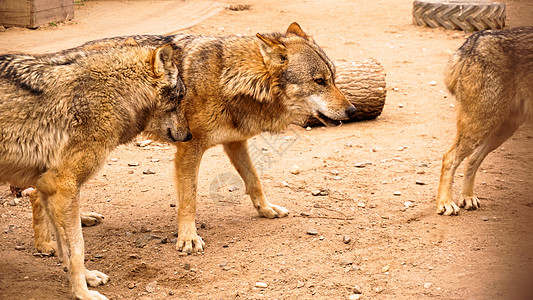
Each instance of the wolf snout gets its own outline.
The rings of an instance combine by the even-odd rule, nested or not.
[[[345,114],[346,114],[348,118],[352,118],[355,114],[357,111],[357,110],[354,105],[352,105],[345,110]]]
[[[176,131],[178,130],[173,130],[172,128],[168,127],[167,130],[167,138],[172,142],[186,142],[192,139],[192,135],[190,131],[188,130],[184,132]]]

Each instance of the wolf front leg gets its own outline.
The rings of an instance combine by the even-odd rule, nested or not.
[[[52,256],[56,253],[57,245],[51,238],[50,227],[50,221],[44,207],[43,208],[39,199],[39,192],[35,189],[29,196],[30,201],[32,209],[32,225],[34,232],[34,237],[35,247],[38,252],[44,255]]]
[[[263,192],[259,177],[248,152],[247,140],[232,142],[224,144],[224,148],[230,160],[242,178],[245,184],[246,192],[251,198],[253,204],[260,216],[268,218],[284,217],[288,215],[288,210],[283,207],[270,203],[266,198]]]
[[[79,194],[80,187],[97,168],[102,156],[90,151],[76,150],[71,150],[70,154],[57,169],[49,170],[38,180],[37,187],[39,198],[50,220],[57,238],[59,253],[68,268],[68,273],[72,291],[76,299],[103,300],[107,298],[96,291],[90,291],[86,285],[95,286],[107,283],[109,277],[105,274],[98,271],[91,271],[86,269],[84,263],[84,244],[80,219]]]
[[[196,203],[197,183],[198,173],[201,159],[205,150],[200,144],[193,139],[186,143],[180,143],[176,144],[177,150],[175,157],[175,171],[178,202],[177,208],[178,218],[178,240],[176,246],[176,250],[188,253],[194,253],[203,251],[205,244],[200,236],[197,235],[195,224]]]

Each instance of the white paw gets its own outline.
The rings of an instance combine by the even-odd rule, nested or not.
[[[199,236],[195,233],[191,234],[178,234],[178,240],[176,245],[176,249],[179,251],[187,253],[195,253],[202,252],[205,246],[205,244],[200,236]]]
[[[259,215],[266,218],[277,218],[286,217],[289,213],[289,212],[286,208],[268,203],[268,205],[264,207],[260,207],[258,210]]]
[[[87,270],[86,269],[85,274],[86,281],[89,286],[94,287],[105,284],[109,281],[109,276],[103,273],[96,270]]]
[[[104,218],[104,216],[100,214],[93,212],[87,212],[85,213],[81,213],[81,219],[82,225],[88,227],[96,225],[101,222]]]
[[[475,196],[471,197],[463,197],[459,203],[460,205],[460,207],[464,207],[467,210],[474,210],[480,207],[480,203],[479,199]]]
[[[108,300],[108,298],[96,291],[85,290],[81,290],[81,291],[74,292],[75,298],[75,299],[84,300]]]
[[[456,215],[459,213],[460,209],[454,202],[448,202],[450,203],[439,204],[437,207],[436,213],[439,214],[446,216],[455,215]]]
[[[38,242],[36,241],[35,249],[41,254],[45,256],[54,256],[54,255],[56,252],[57,247],[57,243],[53,241],[45,242]]]

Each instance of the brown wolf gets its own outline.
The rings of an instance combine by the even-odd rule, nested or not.
[[[520,27],[512,29],[497,31],[484,31],[472,34],[452,57],[446,75],[446,84],[451,93],[455,95],[458,103],[457,133],[453,146],[444,155],[437,199],[437,214],[454,215],[459,212],[459,208],[452,200],[453,175],[461,162],[469,156],[464,179],[462,195],[458,205],[468,210],[479,208],[480,203],[473,190],[476,173],[485,157],[504,142],[527,120],[531,121],[533,116],[533,27]]]
[[[201,159],[206,149],[222,143],[225,151],[245,183],[246,191],[250,196],[254,207],[261,216],[269,218],[283,217],[288,215],[287,209],[270,203],[264,195],[257,172],[248,153],[247,140],[263,131],[278,132],[286,129],[288,125],[305,120],[310,115],[314,115],[327,124],[336,123],[340,120],[347,119],[355,113],[355,107],[351,105],[335,85],[335,67],[325,53],[297,23],[292,23],[285,33],[258,34],[254,36],[228,36],[220,37],[180,34],[168,36],[145,35],[125,37],[117,37],[93,41],[63,54],[70,55],[107,45],[119,44],[132,39],[139,44],[158,45],[170,43],[181,50],[173,56],[178,64],[180,74],[187,88],[187,93],[181,104],[194,139],[186,143],[177,143],[177,152],[175,157],[176,181],[178,193],[178,236],[177,249],[188,253],[203,251],[204,243],[196,232],[195,222],[197,177]]]
[[[170,142],[185,141],[192,137],[177,104],[184,94],[184,86],[172,58],[175,52],[170,44],[158,48],[125,45],[71,56],[58,56],[0,55],[0,182],[8,182],[18,186],[34,186],[38,192],[42,211],[41,222],[50,219],[58,244],[58,253],[68,266],[70,283],[75,297],[79,299],[108,299],[97,292],[88,290],[87,285],[94,286],[108,282],[108,276],[100,272],[87,270],[84,265],[84,248],[79,211],[79,191],[81,186],[102,164],[107,154],[120,144],[127,142],[143,131],[147,132]]]

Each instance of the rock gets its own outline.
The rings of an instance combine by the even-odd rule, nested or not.
[[[340,260],[339,263],[341,266],[345,266],[353,264],[353,261],[349,259],[344,258]]]
[[[159,159],[151,159],[151,162],[155,162],[153,163],[158,162],[161,160]]]
[[[429,84],[431,86],[436,86],[437,84],[437,82],[435,81],[430,81]]]
[[[360,202],[356,205],[359,207],[363,208],[367,205],[363,202]]]
[[[266,283],[262,282],[256,282],[255,285],[256,288],[267,288],[268,286]]]
[[[412,204],[412,202],[411,201],[408,201],[404,202],[404,204],[405,208],[409,208]]]
[[[119,160],[116,158],[111,158],[110,161],[112,162],[116,162]]]
[[[139,163],[137,162],[131,162],[127,164],[129,165],[128,166],[132,167],[139,166]]]
[[[375,288],[375,292],[378,293],[382,293],[384,290],[384,288],[379,286]]]
[[[332,179],[339,181],[337,180],[342,180],[342,177],[340,176],[336,176]]]
[[[310,213],[306,212],[301,212],[300,215],[305,217],[309,217],[310,215]]]
[[[17,245],[16,247],[15,245],[15,250],[20,250],[18,251],[23,250],[27,249],[26,248],[24,245]]]
[[[381,272],[384,273],[388,272],[390,268],[390,266],[384,266],[383,268],[382,266]]]
[[[429,288],[432,286],[432,283],[426,282],[428,283],[424,283],[424,288],[428,289]]]
[[[403,108],[405,105],[406,104],[400,103],[398,105],[399,108]]]
[[[133,282],[131,282],[127,285],[128,289],[132,289],[136,287],[136,284]]]
[[[147,284],[145,288],[146,292],[151,293],[155,292],[156,288],[155,285],[158,283],[154,282],[150,282],[152,283]]]
[[[283,187],[289,187],[289,183],[286,181],[282,181],[281,183]]]
[[[309,235],[318,235],[318,230],[317,230],[313,228],[308,228],[310,229],[307,229],[306,233]]]
[[[153,231],[152,230],[152,229],[148,227],[146,227],[143,225],[142,227],[141,225],[140,231],[141,233],[145,233]]]
[[[343,238],[343,242],[344,244],[348,244],[351,243],[352,239],[349,235],[344,235]]]
[[[132,253],[134,254],[130,254],[128,257],[131,259],[140,259],[140,255],[138,254]]]
[[[329,191],[324,189],[323,188],[320,192],[321,197],[322,196],[326,196],[329,195]]]
[[[100,259],[104,257],[104,255],[102,254],[97,254],[93,257],[99,259]]]
[[[320,195],[321,191],[319,190],[313,190],[312,193],[313,196],[317,196]]]
[[[401,192],[400,191],[396,191],[396,193],[395,191],[393,195],[396,196],[401,196]]]
[[[352,300],[356,300],[361,298],[361,295],[359,294],[353,294],[349,296],[349,299]]]
[[[305,282],[301,281],[297,281],[297,286],[296,284],[297,288],[301,288],[305,286]]]
[[[145,247],[148,242],[152,240],[157,240],[161,241],[163,239],[157,235],[149,234],[150,233],[146,234],[136,240],[135,243],[137,247],[141,248]]]
[[[481,219],[483,221],[489,221],[489,217],[485,216],[482,216]]]
[[[150,169],[146,169],[148,170],[144,170],[143,173],[143,174],[147,175],[156,174],[156,172]]]
[[[334,175],[339,175],[340,174],[338,170],[335,169],[331,171],[331,174]]]
[[[426,185],[426,183],[420,180],[416,180],[415,183],[418,185]]]
[[[292,166],[290,170],[290,174],[291,173],[295,175],[297,175],[301,173],[301,170],[299,166],[295,164],[295,165]]]
[[[169,296],[173,296],[175,294],[174,291],[170,290],[168,293]]]
[[[349,270],[353,271],[357,271],[361,268],[355,264],[352,264],[351,267],[351,269]]]
[[[357,164],[356,162],[354,166],[358,168],[362,168],[366,167],[367,163],[365,162],[358,162]]]

